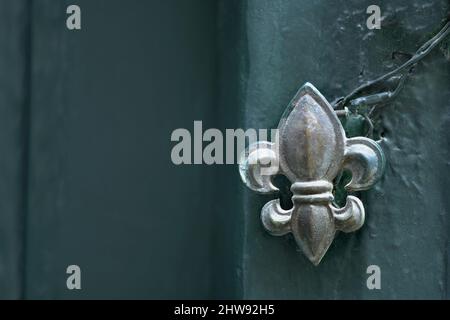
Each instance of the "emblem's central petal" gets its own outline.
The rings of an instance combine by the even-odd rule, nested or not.
[[[283,170],[293,182],[298,180],[303,181],[311,181],[325,179],[329,179],[337,175],[343,159],[345,148],[345,136],[339,121],[332,108],[323,96],[310,84],[306,84],[297,94],[291,103],[292,106],[284,116],[279,125],[280,143],[279,149],[281,158],[281,165]]]

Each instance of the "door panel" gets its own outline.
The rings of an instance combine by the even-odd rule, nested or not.
[[[177,127],[190,127],[195,119],[211,120],[215,79],[215,3],[207,1],[126,1],[77,1],[82,10],[82,30],[75,32],[65,29],[66,9],[70,2],[33,1],[33,43],[31,113],[31,139],[27,229],[26,298],[205,298],[211,296],[212,280],[211,222],[212,180],[205,168],[199,166],[175,167],[170,160],[170,133]],[[66,287],[66,267],[73,264],[79,265],[82,271],[82,291],[69,291]]]

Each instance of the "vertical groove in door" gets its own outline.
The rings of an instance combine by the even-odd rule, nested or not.
[[[22,276],[21,283],[21,297],[23,300],[26,296],[27,286],[26,268],[27,262],[27,226],[28,198],[29,174],[30,148],[30,130],[31,120],[30,118],[32,85],[31,80],[32,56],[33,52],[32,47],[32,0],[26,0],[25,29],[25,49],[24,76],[25,90],[26,94],[24,98],[23,131],[23,140],[22,145],[24,150],[23,157],[22,186],[21,196],[22,226],[22,255],[21,260],[22,264],[21,269]]]
[[[0,299],[19,299],[24,297],[24,264],[25,250],[24,245],[27,177],[28,139],[29,75],[29,46],[30,40],[29,29],[29,1],[25,0],[0,1],[0,142],[0,284]]]
[[[64,101],[65,85],[65,53],[67,40],[65,22],[65,1],[40,0],[42,1],[31,1],[31,7],[32,53],[30,57],[30,90],[29,152],[26,233],[25,297],[33,299],[56,298],[58,290],[65,285],[64,281],[56,282],[55,275],[61,275],[57,279],[64,279],[65,268],[60,268],[58,259],[55,255],[59,244],[56,235],[59,231],[58,224],[58,216],[64,203],[64,163],[63,158],[65,105]]]

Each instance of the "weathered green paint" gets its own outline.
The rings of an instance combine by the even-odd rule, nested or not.
[[[380,123],[384,128],[383,148],[387,156],[387,168],[383,179],[374,189],[362,195],[367,208],[366,226],[354,234],[339,235],[320,265],[315,267],[295,249],[294,241],[288,237],[275,238],[265,233],[259,219],[259,210],[268,199],[248,192],[245,198],[245,224],[243,274],[244,297],[286,299],[309,298],[447,298],[448,221],[449,201],[443,188],[448,182],[448,131],[450,91],[450,62],[438,48],[420,64],[395,103],[385,109]],[[245,122],[248,127],[273,128],[295,92],[306,81],[313,83],[330,101],[349,92],[361,82],[386,72],[399,62],[391,59],[392,52],[396,50],[412,53],[439,28],[449,9],[448,1],[378,1],[384,17],[381,31],[370,31],[365,28],[366,8],[374,1],[270,1],[255,0],[247,2],[244,17],[247,30],[245,34],[248,66],[241,76],[246,79],[244,98]],[[373,264],[380,265],[382,273],[382,290],[369,291],[366,286],[366,268]]]

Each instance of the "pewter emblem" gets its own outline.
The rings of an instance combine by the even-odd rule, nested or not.
[[[343,127],[330,104],[313,85],[306,83],[298,92],[283,115],[278,127],[278,136],[275,142],[261,141],[249,146],[241,157],[240,172],[243,182],[251,189],[260,193],[271,193],[279,191],[272,183],[272,177],[279,174],[286,176],[291,182],[293,208],[289,210],[282,210],[279,199],[268,202],[261,210],[261,219],[266,231],[278,237],[292,232],[296,242],[305,255],[314,265],[318,265],[334,239],[337,231],[350,232],[358,230],[364,224],[365,214],[363,203],[357,197],[349,195],[343,208],[337,208],[333,203],[333,179],[344,170],[348,170],[352,175],[352,180],[345,186],[349,192],[369,189],[380,177],[384,168],[384,157],[382,149],[375,141],[364,137],[346,138]]]

